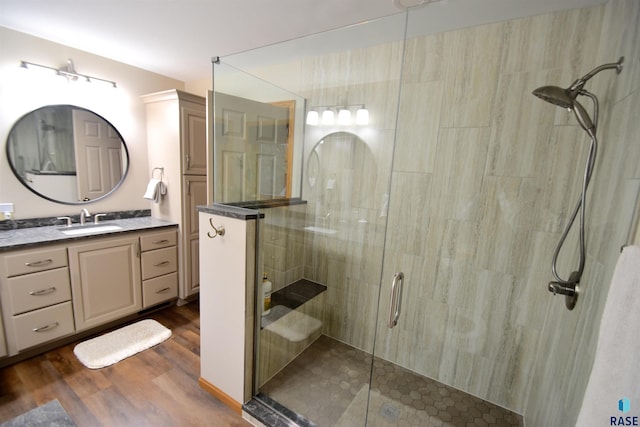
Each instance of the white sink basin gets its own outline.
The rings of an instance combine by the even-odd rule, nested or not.
[[[59,230],[64,234],[72,236],[77,235],[93,234],[100,233],[110,231],[114,231],[122,229],[122,227],[117,225],[112,225],[107,224],[103,225],[89,225],[79,226],[62,229]]]

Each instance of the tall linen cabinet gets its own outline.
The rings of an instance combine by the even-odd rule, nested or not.
[[[148,155],[150,178],[162,179],[168,190],[159,203],[151,202],[152,217],[169,220],[179,224],[178,235],[179,298],[184,301],[199,294],[199,233],[197,205],[207,205],[206,118],[206,98],[178,90],[169,90],[142,96],[146,109]]]

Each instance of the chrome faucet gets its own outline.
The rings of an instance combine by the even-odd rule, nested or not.
[[[80,214],[80,224],[85,226],[86,218],[90,218],[91,215],[86,208],[83,208]]]

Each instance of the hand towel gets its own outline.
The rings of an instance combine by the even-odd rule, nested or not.
[[[640,416],[640,341],[639,337],[640,323],[640,246],[627,246],[620,256],[616,265],[605,305],[600,327],[594,363],[576,425],[581,427],[610,425],[611,418]]]
[[[164,183],[160,180],[152,178],[149,182],[145,193],[143,197],[146,199],[152,200],[156,203],[160,203],[161,196],[166,194],[166,187]]]

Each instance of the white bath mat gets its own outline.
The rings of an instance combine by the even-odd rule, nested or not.
[[[96,369],[109,366],[135,354],[163,342],[171,336],[171,331],[156,321],[151,319],[143,320],[78,344],[74,349],[74,353],[79,360],[87,367],[91,369]]]

